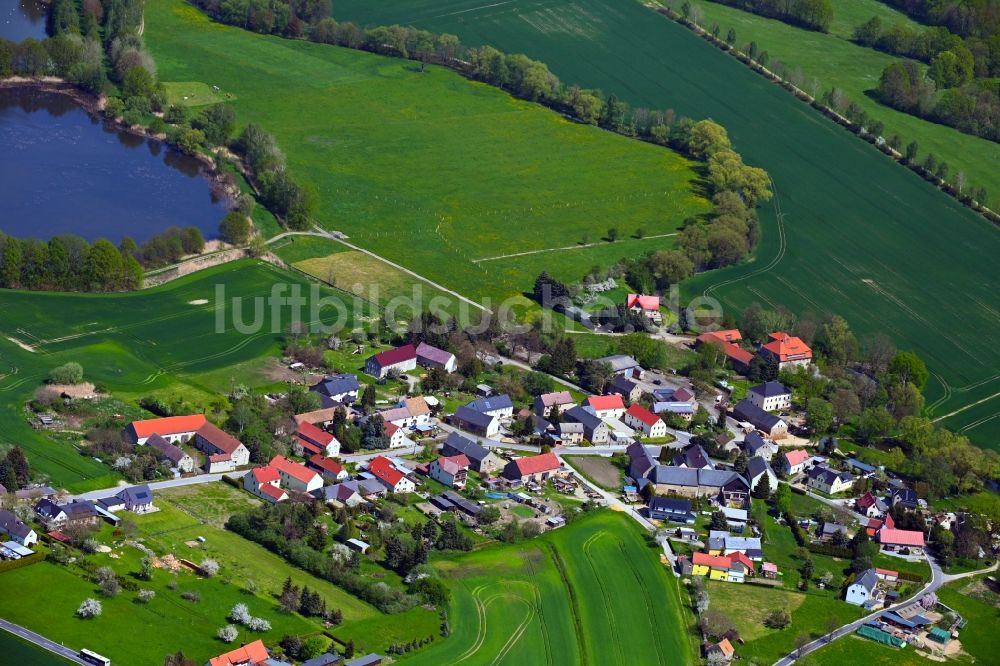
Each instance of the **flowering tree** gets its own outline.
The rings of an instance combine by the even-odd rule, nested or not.
[[[100,616],[103,610],[101,602],[92,598],[88,598],[83,601],[77,610],[77,615],[82,618],[91,618]]]
[[[232,625],[227,625],[219,629],[217,633],[217,637],[224,642],[229,643],[233,642],[238,636],[238,630]]]

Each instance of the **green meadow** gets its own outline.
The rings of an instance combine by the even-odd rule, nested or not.
[[[72,360],[82,364],[86,379],[126,400],[151,395],[181,395],[195,404],[209,405],[228,389],[239,366],[278,352],[283,329],[292,321],[290,308],[281,309],[276,329],[269,310],[260,329],[244,333],[237,329],[236,319],[247,326],[254,323],[255,300],[261,300],[260,313],[264,315],[264,303],[276,283],[296,284],[308,294],[308,282],[266,264],[246,260],[193,274],[150,290],[123,294],[63,294],[0,290],[0,409],[0,444],[24,446],[34,470],[48,476],[51,483],[76,491],[113,485],[117,478],[107,466],[83,455],[69,443],[57,443],[48,434],[29,427],[23,407],[51,369]],[[238,378],[266,385],[267,379],[256,367]],[[320,318],[331,324],[332,310],[324,309]],[[226,298],[219,311],[215,305],[222,294]],[[311,319],[306,309],[303,320]]]
[[[160,78],[167,83],[206,82],[230,95],[240,123],[255,121],[275,135],[296,178],[314,184],[321,199],[316,219],[326,229],[343,231],[354,242],[477,301],[502,299],[529,290],[541,264],[561,276],[579,278],[594,264],[609,265],[623,257],[666,246],[685,218],[707,211],[707,202],[699,195],[694,165],[671,151],[574,123],[551,111],[435,66],[421,72],[417,63],[324,45],[264,36],[215,23],[181,0],[154,0],[146,5],[146,39],[156,59]],[[610,244],[601,240],[613,226],[624,240],[642,228],[649,239]],[[539,250],[550,252],[498,259],[506,255]]]
[[[467,46],[488,43],[510,52],[521,52],[545,62],[563,81],[612,92],[637,107],[669,108],[695,118],[710,117],[724,125],[747,162],[766,167],[774,181],[776,197],[761,213],[764,236],[752,262],[702,275],[685,284],[686,296],[705,293],[718,299],[726,309],[738,312],[755,300],[768,308],[783,305],[796,312],[837,313],[847,318],[858,335],[880,332],[890,335],[899,347],[919,352],[934,374],[928,393],[935,417],[962,410],[940,421],[984,446],[1000,447],[1000,340],[997,257],[1000,252],[1000,230],[683,27],[636,2],[625,0],[519,0],[489,4],[474,0],[400,0],[393,3],[343,0],[336,4],[336,18],[367,24],[404,23],[458,35]]]

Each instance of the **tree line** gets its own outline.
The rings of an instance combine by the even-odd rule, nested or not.
[[[833,10],[831,0],[711,0],[719,3],[770,18],[777,19],[784,22],[811,30],[823,32],[828,32],[833,19]],[[691,11],[689,2],[685,1],[684,5]]]
[[[919,21],[926,24],[942,26],[954,33],[964,36],[994,37],[1000,30],[1000,3],[995,0],[880,0],[884,3],[899,9]]]

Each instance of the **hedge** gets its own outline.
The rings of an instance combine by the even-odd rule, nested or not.
[[[8,571],[31,565],[44,560],[46,556],[44,553],[36,552],[32,554],[15,560],[7,560],[0,563],[0,572]]]

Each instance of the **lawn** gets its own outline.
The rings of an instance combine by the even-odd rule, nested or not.
[[[1000,327],[995,326],[1000,284],[995,265],[1000,248],[1000,230],[964,207],[681,26],[630,0],[520,0],[488,4],[475,0],[400,0],[392,3],[363,0],[339,0],[335,18],[369,24],[403,23],[455,34],[471,47],[486,43],[545,61],[563,81],[614,93],[637,107],[668,108],[695,118],[710,117],[724,125],[747,162],[766,167],[774,181],[777,199],[760,211],[764,236],[752,262],[702,275],[685,284],[686,297],[706,292],[735,314],[754,301],[770,307],[784,305],[794,312],[838,313],[848,319],[858,337],[877,332],[889,334],[899,347],[918,352],[933,372],[927,403],[948,397],[933,409],[938,417],[1000,391]],[[978,423],[964,432],[983,446],[1000,447],[1000,418],[984,420],[998,411],[997,398],[942,421],[953,428]],[[967,137],[954,133],[954,146],[963,145]],[[994,169],[995,162],[984,161],[982,169]]]
[[[402,662],[409,664],[480,663],[509,664],[670,664],[691,662],[695,653],[686,633],[692,620],[681,600],[678,582],[659,562],[656,551],[648,547],[640,530],[628,517],[611,512],[599,512],[539,538],[522,544],[490,547],[480,551],[438,560],[437,565],[452,583],[453,599],[449,617],[451,637]]]
[[[800,666],[841,666],[845,664],[864,664],[868,666],[929,666],[936,663],[923,656],[910,647],[898,649],[882,645],[855,635],[844,637],[797,661]],[[955,659],[950,659],[944,663],[962,665],[971,663],[969,659],[963,657]]]
[[[291,309],[286,307],[266,314],[277,314],[277,328],[269,316],[260,330],[236,329],[235,312],[248,327],[255,316],[249,307],[234,309],[234,299],[268,298],[275,284],[308,286],[301,279],[267,265],[249,260],[209,269],[153,289],[124,294],[56,294],[3,290],[0,294],[0,396],[0,445],[19,444],[25,449],[34,470],[55,485],[78,491],[111,485],[119,478],[106,466],[28,426],[21,407],[52,368],[71,360],[82,364],[86,378],[122,397],[132,399],[152,394],[182,395],[190,402],[204,406],[218,399],[218,392],[229,388],[231,375],[205,386],[198,377],[276,353],[284,327],[291,322]],[[255,385],[270,383],[262,372],[255,382],[249,371],[240,377]],[[320,314],[325,323],[332,323],[332,309],[324,309]],[[32,347],[30,352],[7,339],[13,338]],[[218,298],[224,298],[221,310],[215,307]],[[312,313],[306,308],[303,319],[310,319]]]
[[[656,236],[676,232],[684,218],[707,211],[707,202],[694,192],[695,166],[672,151],[574,123],[540,106],[514,99],[499,89],[469,81],[445,68],[431,67],[424,73],[412,62],[329,46],[265,36],[213,23],[182,0],[156,0],[146,5],[145,35],[163,81],[207,81],[231,95],[239,124],[256,121],[277,137],[294,177],[317,187],[320,203],[316,217],[321,226],[346,233],[351,240],[478,301],[496,301],[529,290],[541,266],[562,276],[578,278],[593,264],[605,266],[644,250],[669,246],[670,239]],[[648,239],[605,243],[600,240],[614,226],[624,239],[643,227]],[[500,255],[567,247],[574,248],[500,260]],[[574,244],[585,240],[599,245],[577,249]]]
[[[996,658],[998,645],[996,629],[1000,620],[1000,604],[996,600],[996,594],[989,595],[993,600],[992,605],[986,601],[987,597],[975,598],[966,594],[974,581],[966,579],[950,583],[938,591],[939,600],[958,612],[962,617],[968,621],[968,625],[959,633],[964,651],[971,655],[979,663],[993,663]],[[984,577],[980,576],[973,580],[982,581]]]
[[[322,257],[327,257],[336,253],[349,251],[348,247],[332,239],[313,236],[290,236],[274,242],[271,249],[278,257],[289,264],[293,264],[307,260]]]

